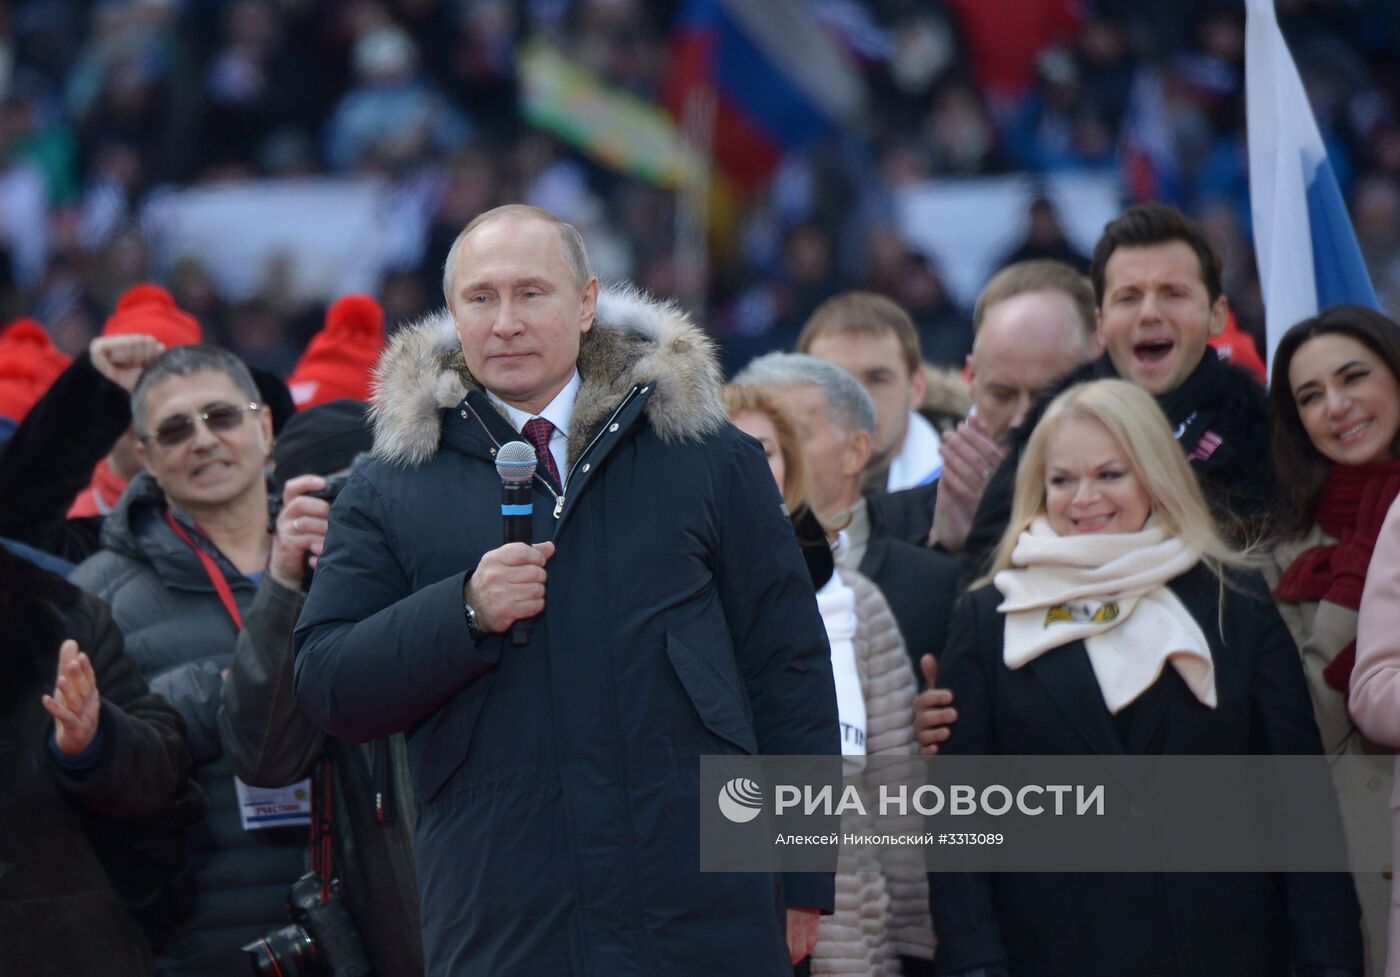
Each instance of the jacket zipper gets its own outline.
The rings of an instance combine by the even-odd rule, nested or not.
[[[554,518],[559,519],[562,513],[571,479],[578,466],[602,437],[611,427],[617,418],[639,389],[635,385],[604,424],[600,427],[592,440],[570,468],[564,479],[561,493],[556,496],[556,504],[553,512]]]
[[[567,490],[573,474],[582,460],[598,442],[637,392],[639,388],[635,385],[600,429],[566,474],[560,492],[555,492],[552,486],[536,471],[533,475],[555,500],[553,515],[556,520],[561,517],[567,494]],[[465,407],[479,423],[498,452],[501,446],[488,427],[469,403]]]
[[[489,428],[470,404],[465,404],[465,410],[471,412],[473,418],[478,421],[498,452],[502,446],[495,438]],[[533,476],[556,500],[556,512],[562,505],[562,497],[554,491],[551,485],[536,471]]]

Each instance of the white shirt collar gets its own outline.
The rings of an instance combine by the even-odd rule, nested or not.
[[[936,430],[929,421],[916,411],[911,411],[907,430],[899,452],[891,464],[888,472],[887,491],[893,492],[926,484],[934,480],[942,472],[941,441]]]
[[[488,395],[494,403],[505,411],[517,431],[521,430],[526,422],[537,416],[542,417],[550,422],[555,428],[555,437],[567,438],[576,400],[581,384],[580,373],[575,369],[569,381],[545,408],[537,414],[532,414],[510,405],[488,390]]]

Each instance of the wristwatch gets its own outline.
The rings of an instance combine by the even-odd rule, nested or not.
[[[478,643],[488,635],[479,626],[477,620],[476,613],[470,605],[464,601],[463,606],[464,615],[469,634],[474,643]]]

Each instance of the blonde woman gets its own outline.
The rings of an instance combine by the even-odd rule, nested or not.
[[[856,572],[834,571],[830,543],[805,504],[806,468],[796,427],[771,394],[761,387],[728,386],[724,394],[732,422],[761,444],[793,520],[808,561],[831,648],[847,776],[860,778],[866,756],[914,756],[917,751],[909,718],[916,686],[902,638],[888,605],[874,584]],[[835,914],[821,921],[818,941],[811,957],[811,974],[859,974],[874,977],[901,977],[901,958],[928,961],[933,944],[927,901],[927,880],[916,853],[842,848],[838,865]],[[859,826],[843,821],[842,830],[857,830]]]
[[[1158,406],[1142,388],[1116,379],[1075,386],[1053,400],[1032,434],[1017,474],[1011,523],[996,552],[991,576],[964,599],[941,663],[942,682],[953,691],[960,715],[943,750],[946,754],[1318,754],[1320,742],[1296,647],[1257,575],[1239,568],[1240,558],[1220,538],[1193,475]],[[940,941],[936,969],[943,974],[1025,977],[1168,977],[1261,977],[1362,972],[1356,896],[1347,875],[1154,875],[937,875],[930,894]]]

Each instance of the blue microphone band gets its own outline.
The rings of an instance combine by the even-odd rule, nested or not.
[[[506,504],[502,503],[501,512],[503,516],[532,516],[533,512],[533,504]]]

